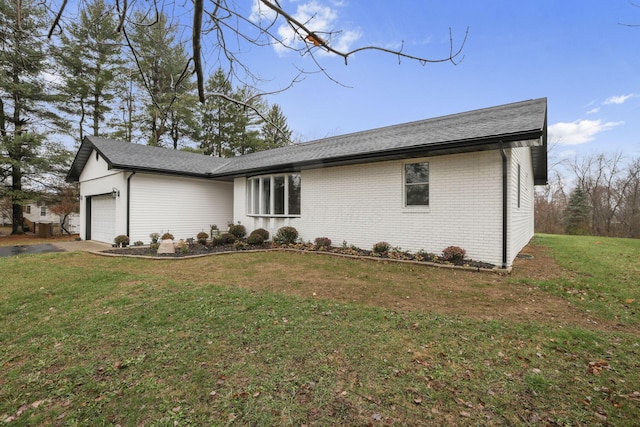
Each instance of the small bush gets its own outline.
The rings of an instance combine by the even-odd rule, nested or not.
[[[230,225],[228,232],[233,235],[237,238],[239,239],[243,238],[246,234],[246,227],[240,224]]]
[[[171,233],[167,232],[168,233],[164,233],[161,238],[163,240],[174,240],[174,236]]]
[[[276,243],[281,244],[291,244],[295,242],[298,237],[298,231],[294,227],[288,226],[284,226],[279,229],[273,239]]]
[[[114,242],[117,246],[125,246],[129,244],[129,237],[125,235],[119,235],[115,237]]]
[[[252,231],[251,234],[256,234],[260,235],[263,239],[263,241],[267,241],[269,239],[270,235],[269,231],[263,228],[259,228]]]
[[[383,241],[381,242],[375,243],[372,250],[374,254],[379,255],[385,254],[389,252],[390,248],[391,248],[389,243]]]
[[[141,241],[136,241],[135,243],[134,241],[134,246],[141,246],[145,244]]]
[[[252,246],[258,246],[263,244],[264,243],[264,239],[262,235],[257,233],[251,233],[249,237],[246,239],[246,243]]]
[[[160,234],[156,232],[152,233],[148,236],[151,238],[151,242],[153,243],[157,243],[160,236]]]
[[[234,244],[235,249],[239,251],[247,249],[249,245],[245,242],[241,240],[237,240]]]
[[[445,261],[454,262],[461,262],[465,258],[466,252],[465,250],[459,247],[455,246],[449,246],[442,251],[442,256]]]
[[[207,240],[209,236],[206,232],[202,231],[197,234],[197,239],[200,244],[205,245]]]
[[[223,245],[233,244],[237,239],[233,234],[227,233],[223,233],[218,237],[216,239],[216,244]]]
[[[326,248],[330,247],[332,243],[331,239],[330,239],[326,237],[317,237],[314,242],[316,247],[319,248]]]

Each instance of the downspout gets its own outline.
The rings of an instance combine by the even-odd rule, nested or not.
[[[131,178],[137,173],[133,170],[127,179],[127,201],[126,220],[127,224],[126,229],[126,235],[130,237],[130,192],[131,184],[130,186]]]
[[[508,225],[507,216],[508,212],[507,199],[508,199],[507,194],[508,189],[507,182],[507,158],[504,148],[504,146],[502,139],[499,143],[500,152],[502,159],[502,268],[507,268],[507,241]]]

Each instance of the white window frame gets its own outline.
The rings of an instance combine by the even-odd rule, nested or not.
[[[246,189],[247,193],[246,202],[246,206],[247,216],[252,217],[274,217],[278,218],[289,217],[300,217],[301,213],[289,213],[289,176],[300,176],[299,172],[284,174],[264,175],[247,178],[247,184]],[[284,178],[284,213],[280,214],[275,214],[275,178]],[[270,188],[268,206],[264,198],[264,182],[268,180]],[[259,197],[256,198],[256,192]],[[269,212],[264,212],[266,210]]]
[[[40,209],[40,216],[43,217],[47,216],[47,207],[45,206],[41,206]]]

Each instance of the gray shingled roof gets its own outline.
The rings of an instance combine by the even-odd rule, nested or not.
[[[532,147],[536,185],[546,183],[547,176],[546,151],[546,127],[547,99],[532,100],[354,133],[226,159],[213,158],[197,154],[120,142],[93,137],[85,138],[67,178],[76,181],[93,147],[100,152],[112,168],[150,171],[216,178],[231,178],[235,176],[298,170],[311,167],[359,163],[442,154],[497,149],[501,143],[504,147],[525,146]]]
[[[229,162],[233,159],[228,159],[206,156],[200,154],[138,144],[124,142],[93,136],[86,136],[82,143],[67,176],[67,181],[77,181],[93,149],[97,151],[107,162],[110,169],[119,169],[154,172],[201,177]]]

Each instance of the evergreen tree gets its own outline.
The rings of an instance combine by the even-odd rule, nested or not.
[[[279,105],[274,104],[269,110],[266,116],[266,120],[261,129],[261,137],[263,144],[262,150],[270,149],[285,146],[291,144],[291,139],[292,131],[289,129],[286,118]]]
[[[587,194],[581,186],[578,186],[571,194],[566,208],[564,221],[565,225],[565,233],[575,235],[585,235],[589,234],[590,228],[590,223],[589,219],[590,211],[590,207]]]
[[[213,95],[208,98],[201,106],[200,111],[201,116],[199,137],[200,143],[200,147],[206,155],[218,157],[225,157],[230,151],[231,142],[235,136],[237,127],[234,121],[234,117],[237,113],[237,106],[225,98],[232,98],[233,94],[231,84],[226,77],[222,69],[218,69],[206,82],[206,90]]]
[[[265,109],[264,103],[260,97],[254,97],[250,87],[244,86],[235,91],[232,96],[238,103],[231,103],[230,108],[233,115],[232,120],[234,124],[234,134],[230,141],[225,157],[229,157],[247,154],[263,150],[263,144],[260,135],[260,130],[263,123],[263,119],[257,112]]]
[[[187,62],[187,56],[182,45],[176,42],[176,28],[169,23],[167,16],[160,11],[157,16],[146,16],[139,13],[135,15],[137,23],[131,37],[138,65],[142,73],[139,77],[138,83],[141,91],[149,96],[146,102],[146,130],[149,134],[148,141],[149,145],[161,146],[163,137],[172,129],[172,123],[176,125],[172,132],[173,145],[177,148],[179,136],[183,133],[177,123],[187,123],[192,110],[190,103],[186,98],[182,103],[180,99],[187,97],[194,91],[194,83],[189,79],[190,73],[183,68]]]
[[[45,4],[31,0],[0,2],[0,85],[0,168],[2,172],[3,192],[0,196],[10,198],[12,206],[12,234],[23,234],[23,217],[22,204],[33,196],[35,176],[41,181],[55,169],[65,169],[70,155],[61,145],[46,140],[45,128],[54,128],[61,125],[59,118],[52,113],[51,103],[58,99],[47,92],[44,75],[51,65],[47,62],[48,54],[45,50],[45,36],[44,31]]]
[[[118,20],[112,6],[107,6],[104,0],[93,0],[80,13],[79,20],[71,24],[66,32],[62,33],[59,59],[63,69],[64,89],[66,101],[62,110],[78,118],[80,141],[84,136],[85,121],[88,121],[92,136],[100,136],[100,124],[105,121],[105,115],[112,111],[112,103],[122,81],[119,77],[124,74],[123,63],[121,56],[121,35],[117,31]]]

